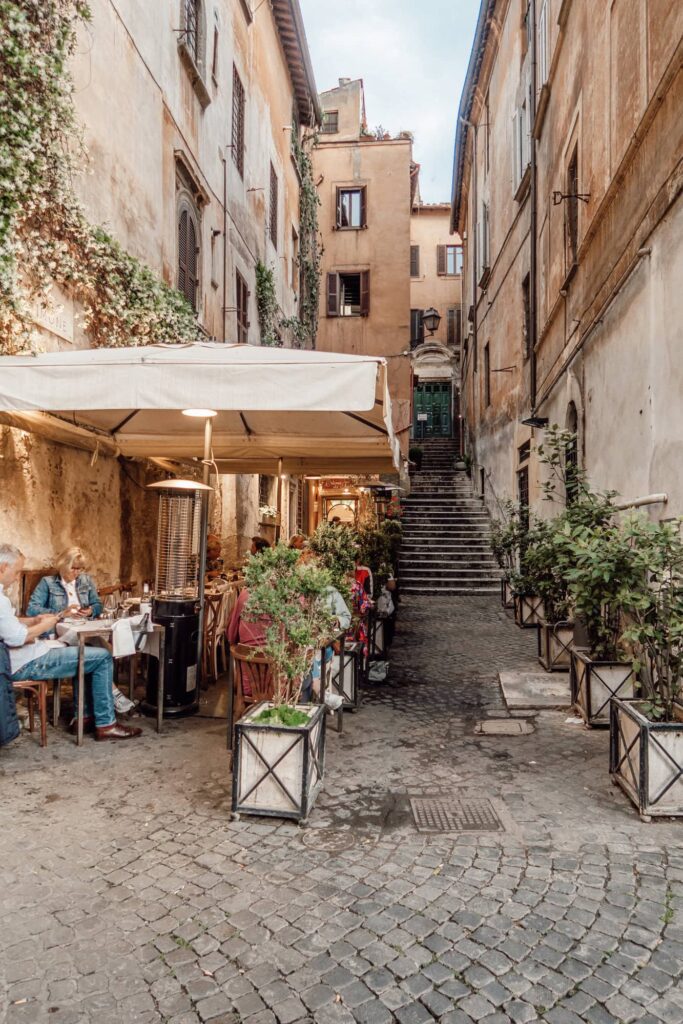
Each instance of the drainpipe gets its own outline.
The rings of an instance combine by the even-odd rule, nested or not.
[[[532,414],[535,410],[537,393],[537,364],[536,347],[538,328],[537,250],[537,153],[534,126],[536,111],[537,79],[537,45],[536,0],[530,0],[529,13],[532,28],[531,37],[531,86],[530,109],[530,263],[529,267],[530,287],[530,405]]]
[[[221,308],[222,316],[222,340],[225,345],[227,341],[226,317],[227,313],[227,256],[228,234],[227,191],[227,162],[225,152],[223,152],[222,160],[223,166],[223,247],[222,286],[222,304]]]
[[[478,198],[477,161],[478,139],[478,125],[462,117],[459,120],[473,131],[472,186],[472,226],[473,230],[472,255],[473,314],[472,343],[472,350],[471,355],[473,368],[478,359],[477,346],[477,273],[478,251]],[[464,381],[462,355],[462,338],[461,340],[461,393],[460,398],[462,415],[463,405]],[[464,455],[464,432],[461,445],[461,455]],[[476,395],[476,389],[473,389],[473,395]]]

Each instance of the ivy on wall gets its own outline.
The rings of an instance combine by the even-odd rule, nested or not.
[[[81,0],[0,0],[0,353],[8,354],[29,349],[32,326],[32,304],[46,297],[56,282],[84,307],[83,325],[93,345],[121,346],[197,341],[198,327],[194,312],[179,292],[165,284],[150,268],[126,252],[103,228],[89,223],[74,189],[74,182],[88,162],[75,116],[69,62],[75,50],[77,25],[90,19],[89,5]]]
[[[267,346],[279,346],[283,343],[278,335],[278,325],[282,322],[278,316],[279,310],[275,289],[274,272],[259,260],[255,269],[257,309],[261,344]]]

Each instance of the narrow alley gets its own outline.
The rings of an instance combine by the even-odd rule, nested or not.
[[[436,1019],[448,1024],[546,1021],[550,1024],[680,1021],[683,929],[670,910],[683,865],[675,824],[643,825],[607,777],[607,733],[569,725],[564,711],[524,715],[534,726],[528,735],[476,735],[477,722],[507,718],[496,671],[534,666],[533,636],[515,628],[494,596],[410,597],[403,598],[389,684],[366,691],[360,711],[346,717],[344,734],[328,733],[326,782],[308,828],[266,819],[231,822],[224,722],[198,718],[168,725],[160,737],[148,728],[138,748],[78,750],[66,736],[57,736],[39,760],[25,743],[3,757],[0,858],[18,880],[0,895],[0,996],[7,1007],[3,1022],[194,1024],[205,1021],[291,1024],[296,1021],[421,1024]],[[494,831],[419,832],[410,807],[440,798],[463,800],[476,822]]]

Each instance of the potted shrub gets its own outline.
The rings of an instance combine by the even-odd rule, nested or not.
[[[501,600],[503,607],[507,609],[514,607],[514,597],[511,577],[519,565],[519,561],[522,532],[522,522],[519,505],[509,500],[501,505],[501,518],[494,520],[491,525],[491,544],[494,555],[503,573],[501,580]]]
[[[626,699],[621,694],[611,700],[610,721],[610,770],[613,780],[623,788],[647,821],[653,816],[683,816],[683,704],[681,700],[683,671],[683,542],[680,535],[680,523],[650,523],[642,519],[631,519],[624,528],[631,541],[640,570],[640,586],[632,588],[625,600],[628,622],[622,638],[635,649],[635,669],[641,672],[641,694],[639,699]]]
[[[332,582],[330,572],[315,558],[302,559],[299,551],[281,543],[250,560],[244,573],[249,594],[244,614],[254,620],[264,617],[272,624],[266,629],[266,641],[254,652],[266,656],[272,664],[273,698],[255,705],[236,723],[233,774],[232,809],[234,816],[244,813],[306,820],[322,783],[324,766],[325,723],[323,705],[302,704],[299,699],[303,680],[311,666],[315,652],[327,643],[334,632],[334,619],[326,599]]]
[[[280,525],[280,516],[277,509],[273,506],[267,505],[263,505],[259,507],[259,522],[264,525]]]
[[[424,453],[424,449],[418,445],[411,445],[408,452],[409,460],[415,467],[416,471],[420,471],[421,469]]]
[[[573,703],[588,725],[608,725],[612,697],[633,698],[636,678],[632,662],[625,660],[622,642],[621,612],[632,588],[637,587],[639,570],[634,550],[625,533],[615,522],[600,526],[578,527],[573,531],[572,542],[573,566],[566,571],[576,615],[581,615],[587,638],[587,648],[572,647],[571,656],[570,680]]]

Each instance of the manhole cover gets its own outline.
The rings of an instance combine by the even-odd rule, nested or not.
[[[337,830],[313,829],[304,834],[302,841],[308,847],[326,852],[337,853],[350,849],[355,845],[355,838],[351,832]]]
[[[534,732],[534,727],[532,723],[523,719],[490,719],[477,722],[474,727],[474,733],[480,735],[488,735],[511,736],[527,735]]]
[[[484,798],[468,800],[445,798],[411,798],[410,803],[416,827],[422,832],[489,831],[502,831],[503,826],[490,801]]]

